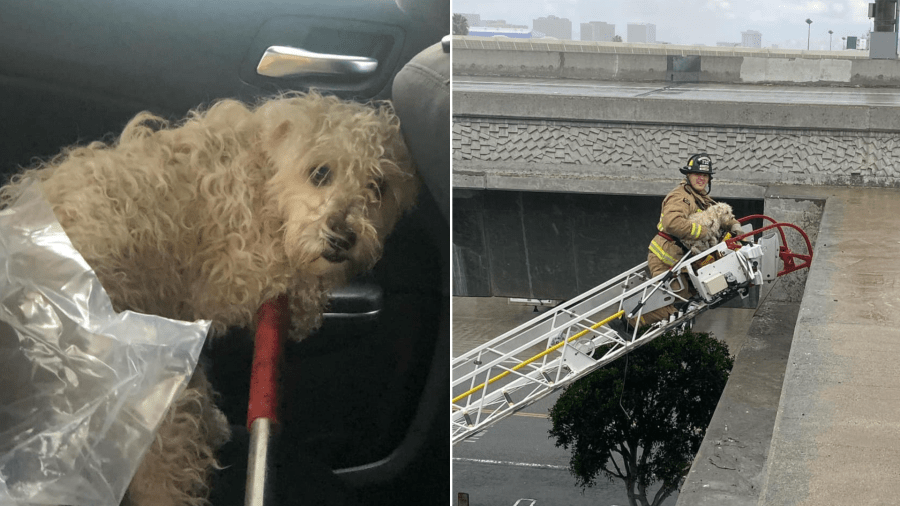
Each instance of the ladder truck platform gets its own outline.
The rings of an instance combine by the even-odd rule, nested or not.
[[[810,266],[812,259],[812,248],[807,234],[794,224],[777,222],[766,215],[752,215],[739,219],[745,233],[724,240],[708,250],[695,254],[688,252],[667,272],[651,278],[645,262],[505,333],[451,360],[451,392],[450,415],[451,443],[456,444],[661,335],[670,331],[689,327],[698,315],[736,297],[747,298],[750,288],[773,282],[779,277]],[[617,331],[609,325],[619,319],[640,319],[642,314],[673,304],[677,311],[669,319],[638,328]],[[786,232],[799,235],[805,243],[806,253],[795,253],[788,248]],[[682,282],[690,285],[693,295],[686,299],[675,293],[683,291]],[[758,229],[752,229],[752,223],[763,223]]]

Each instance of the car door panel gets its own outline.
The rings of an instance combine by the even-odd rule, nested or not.
[[[0,98],[2,110],[20,109],[32,103],[38,109],[69,111],[73,101],[83,102],[88,111],[101,111],[99,120],[85,120],[98,125],[87,129],[68,120],[41,124],[39,132],[24,125],[0,127],[0,146],[5,152],[0,169],[8,173],[14,166],[28,164],[32,155],[51,156],[59,147],[118,131],[133,114],[143,109],[168,117],[179,118],[191,109],[226,96],[248,101],[283,90],[306,90],[312,87],[341,97],[363,101],[373,98],[389,98],[390,82],[399,67],[422,49],[442,38],[440,33],[405,16],[391,0],[349,0],[324,3],[311,0],[247,2],[230,1],[114,0],[46,0],[31,2],[7,0],[0,3],[0,84],[7,98]],[[270,78],[256,74],[256,67],[265,50],[272,45],[292,46],[323,53],[377,58],[379,65],[375,74],[364,78],[314,77],[299,79]],[[42,137],[40,153],[29,153],[17,147],[35,135]],[[57,108],[49,105],[61,99]]]
[[[311,88],[324,89],[346,96],[372,97],[380,94],[392,78],[399,60],[404,39],[404,31],[394,25],[330,19],[330,18],[290,16],[270,19],[262,27],[251,44],[241,68],[241,77],[248,84],[272,92],[285,89]],[[374,59],[378,67],[370,74],[319,75],[297,78],[282,78],[266,77],[256,72],[262,54],[271,46],[286,46],[321,54],[364,57]]]

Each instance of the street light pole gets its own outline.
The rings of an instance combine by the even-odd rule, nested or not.
[[[809,51],[810,32],[812,21],[812,20],[808,18],[807,17],[806,22],[808,25],[808,48],[807,48]]]
[[[829,51],[831,51],[832,47],[832,37],[833,31],[831,30],[828,31],[829,35]]]

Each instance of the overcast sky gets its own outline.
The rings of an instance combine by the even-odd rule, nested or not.
[[[741,31],[755,30],[761,33],[763,48],[775,44],[782,48],[806,49],[808,28],[810,32],[810,49],[829,49],[829,30],[833,30],[832,41],[833,49],[840,49],[843,36],[864,36],[872,27],[872,21],[867,16],[867,6],[870,0],[803,1],[778,0],[739,1],[735,0],[542,0],[538,1],[492,0],[452,0],[453,13],[479,13],[483,20],[503,19],[508,23],[532,27],[534,19],[552,15],[572,21],[573,39],[579,40],[580,22],[601,21],[614,24],[618,35],[626,41],[627,23],[652,23],[656,25],[656,40],[677,44],[702,44],[713,46],[718,42],[741,42]],[[808,17],[814,22],[809,27],[805,21]]]

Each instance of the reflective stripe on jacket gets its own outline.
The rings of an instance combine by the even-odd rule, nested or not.
[[[658,230],[680,239],[698,239],[702,233],[700,225],[693,223],[688,220],[689,215],[703,210],[714,204],[714,200],[705,194],[701,194],[693,189],[687,182],[683,182],[673,189],[664,199],[659,222],[657,226]],[[652,240],[649,246],[650,251],[667,265],[672,266],[684,255],[684,251],[674,242],[657,235]]]

